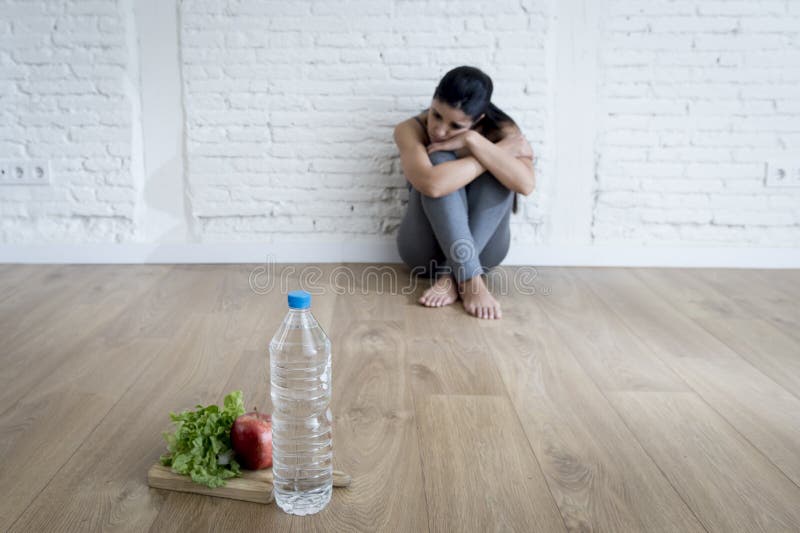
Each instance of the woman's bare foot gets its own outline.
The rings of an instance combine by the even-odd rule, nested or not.
[[[429,307],[441,307],[454,303],[458,298],[458,294],[455,282],[451,275],[444,275],[439,277],[431,287],[420,297],[419,302],[423,305]]]
[[[499,319],[502,315],[499,303],[494,298],[489,291],[480,275],[477,275],[462,283],[459,289],[459,294],[463,302],[463,306],[468,313],[479,318],[488,319]]]

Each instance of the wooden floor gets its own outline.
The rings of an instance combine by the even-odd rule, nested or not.
[[[252,265],[114,266],[0,265],[0,531],[407,531],[665,531],[774,532],[800,529],[800,271],[573,268],[539,268],[536,279],[518,268],[502,268],[493,278],[505,315],[499,322],[469,318],[459,306],[425,310],[414,303],[423,286],[406,295],[390,280],[395,273],[401,287],[409,282],[404,269],[386,266],[382,272],[359,265],[320,265],[318,270],[282,265],[265,274]],[[335,489],[330,506],[315,516],[299,518],[284,514],[278,507],[161,491],[146,486],[146,470],[165,451],[161,432],[170,429],[168,412],[222,400],[227,391],[244,390],[247,407],[269,411],[267,346],[285,311],[285,290],[298,288],[301,276],[320,287],[312,308],[333,341],[334,467],[353,475],[350,489]],[[528,280],[521,292],[513,288],[524,277]]]

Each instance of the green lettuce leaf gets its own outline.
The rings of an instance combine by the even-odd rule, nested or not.
[[[234,391],[224,398],[224,406],[222,410],[216,405],[207,406],[197,405],[194,411],[187,410],[178,414],[170,413],[170,417],[176,426],[175,433],[164,432],[163,436],[167,443],[168,452],[160,457],[162,465],[170,466],[174,472],[190,476],[194,482],[213,488],[225,485],[225,480],[241,475],[240,466],[233,457],[230,435],[231,428],[236,418],[245,413],[242,391]],[[230,457],[227,464],[218,464],[218,456],[224,454]]]

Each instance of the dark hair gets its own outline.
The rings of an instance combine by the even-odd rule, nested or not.
[[[433,97],[438,100],[460,110],[471,118],[474,123],[480,116],[485,115],[474,126],[480,125],[484,136],[497,132],[503,123],[510,123],[516,125],[512,118],[492,103],[491,98],[493,90],[493,83],[490,77],[480,69],[469,66],[459,66],[447,72],[436,87]],[[513,207],[513,212],[517,213],[517,197],[515,193]]]

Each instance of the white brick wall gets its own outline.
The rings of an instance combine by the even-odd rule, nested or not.
[[[0,241],[14,243],[51,241],[66,242],[112,242],[129,240],[135,233],[133,215],[137,194],[131,178],[131,110],[123,81],[129,64],[124,23],[116,1],[16,1],[2,0],[0,7],[0,160],[24,161],[30,158],[50,159],[53,186],[0,186]]]
[[[376,0],[368,2],[252,2],[190,1],[182,2],[182,49],[185,85],[187,152],[193,214],[198,220],[203,241],[335,239],[358,237],[390,238],[399,224],[407,194],[392,137],[393,125],[427,107],[439,79],[449,68],[465,63],[485,69],[495,79],[495,103],[512,115],[542,153],[547,112],[547,82],[545,78],[546,2],[493,1],[490,13],[483,1],[433,2]],[[535,236],[540,217],[539,197],[533,197],[515,219],[515,237]]]
[[[593,242],[701,244],[800,245],[800,189],[765,188],[765,161],[775,157],[794,158],[800,166],[800,1],[722,1],[610,0],[604,26],[600,90],[601,121],[597,144],[596,199],[593,224]]]
[[[177,180],[188,195],[185,214],[189,238],[202,242],[302,242],[365,239],[389,243],[403,214],[406,191],[391,133],[394,124],[426,107],[440,75],[456,65],[471,64],[485,69],[495,80],[495,102],[518,121],[538,154],[538,188],[512,219],[514,246],[552,245],[553,194],[558,180],[554,154],[554,102],[564,78],[557,78],[554,48],[572,21],[555,17],[556,0],[359,1],[169,0],[181,11],[173,45],[180,50],[182,90],[186,176],[158,177]],[[589,169],[594,159],[594,182],[588,170],[582,191],[593,196],[590,243],[775,246],[800,245],[800,189],[773,189],[764,186],[764,162],[772,157],[799,158],[800,137],[800,2],[793,0],[602,0],[597,60],[597,127],[594,153],[577,154]],[[143,190],[146,155],[134,132],[141,131],[138,52],[133,0],[0,0],[0,159],[50,159],[53,187],[0,186],[0,243],[145,242],[155,232],[142,230],[147,215],[159,211],[158,182]]]

